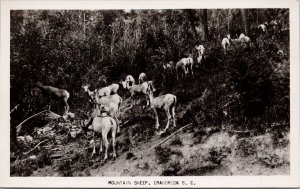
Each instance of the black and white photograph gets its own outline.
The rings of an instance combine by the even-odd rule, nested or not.
[[[200,8],[154,8],[140,9],[127,7],[116,9],[104,9],[97,7],[79,9],[75,8],[9,9],[9,86],[8,108],[9,112],[8,138],[9,178],[30,177],[87,177],[108,178],[106,185],[110,187],[195,187],[197,179],[184,181],[173,179],[191,176],[228,176],[291,176],[291,107],[292,103],[291,64],[291,11],[290,7],[264,8],[243,7],[239,8]],[[173,180],[135,181],[134,178],[154,176],[158,178],[172,178]],[[121,179],[129,176],[133,181]],[[300,98],[298,90],[295,98]],[[296,141],[300,141],[298,132]],[[299,52],[295,55],[299,58]]]

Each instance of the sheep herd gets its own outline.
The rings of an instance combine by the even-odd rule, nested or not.
[[[177,97],[172,94],[167,94],[154,97],[154,93],[156,90],[153,81],[147,80],[146,73],[141,73],[138,78],[138,85],[132,75],[128,75],[125,79],[118,84],[114,83],[105,87],[98,89],[92,91],[89,89],[90,85],[83,85],[82,87],[89,99],[94,105],[94,109],[89,119],[82,124],[83,129],[88,129],[93,131],[94,135],[94,142],[97,134],[101,134],[100,147],[100,154],[102,151],[102,143],[104,143],[105,150],[104,161],[107,160],[107,152],[109,144],[107,137],[108,134],[111,130],[113,151],[113,158],[116,158],[115,141],[116,133],[120,132],[120,124],[122,123],[119,119],[121,106],[123,102],[122,98],[117,94],[120,86],[125,90],[127,90],[133,102],[130,106],[136,105],[134,98],[136,96],[144,96],[146,100],[147,104],[143,106],[143,109],[149,106],[154,113],[156,122],[155,127],[157,131],[160,125],[157,110],[159,109],[163,109],[167,116],[167,122],[166,126],[162,132],[164,132],[169,128],[171,119],[173,122],[173,126],[176,127],[176,115],[175,110],[177,101]],[[177,81],[181,77],[189,75],[193,76],[193,72],[194,62],[191,54],[186,58],[182,58],[174,65],[173,61],[163,64],[162,68],[166,72],[176,70]],[[65,114],[68,114],[69,106],[67,102],[70,95],[66,90],[49,86],[45,86],[40,83],[36,84],[36,85],[48,98],[53,97],[63,100],[65,108]],[[241,33],[238,39],[232,39],[229,34],[220,42],[225,53],[229,49],[231,45],[240,44],[244,44],[249,45],[251,41],[249,37]],[[199,66],[204,58],[205,49],[203,45],[196,45],[197,56],[196,61]],[[258,27],[263,33],[267,32],[268,23],[266,21],[265,23],[258,26]],[[92,156],[96,153],[96,141],[94,145]],[[277,24],[276,21],[272,21],[270,25]],[[50,110],[50,98],[48,102]]]
[[[162,109],[165,111],[168,120],[165,129],[162,131],[164,132],[168,129],[170,124],[170,120],[173,119],[173,126],[176,126],[175,109],[177,98],[174,94],[167,94],[156,97],[155,98],[153,94],[156,90],[154,86],[153,81],[146,80],[146,73],[140,73],[138,80],[138,84],[135,83],[135,80],[132,75],[128,75],[125,79],[118,84],[114,83],[108,86],[92,91],[89,89],[89,85],[82,86],[90,101],[94,103],[94,110],[88,120],[84,123],[82,127],[94,131],[94,141],[97,133],[101,134],[102,139],[100,143],[100,149],[99,153],[103,152],[102,151],[102,146],[104,142],[105,151],[104,162],[107,158],[107,151],[109,143],[108,144],[107,136],[110,131],[112,136],[113,156],[115,159],[115,141],[116,133],[120,132],[120,124],[123,123],[119,120],[120,110],[123,100],[118,94],[118,90],[120,86],[129,93],[132,100],[134,101],[130,106],[136,105],[136,101],[133,99],[137,96],[143,96],[146,98],[147,104],[143,106],[143,109],[148,106],[152,109],[155,114],[156,123],[155,127],[158,131],[160,125],[158,116],[157,109]],[[92,157],[96,152],[96,146],[95,141],[93,150]]]

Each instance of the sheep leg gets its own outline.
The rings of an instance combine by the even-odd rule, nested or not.
[[[155,108],[152,110],[154,110],[156,122],[156,126],[155,127],[157,131],[159,127],[159,122],[157,110]]]
[[[172,111],[173,125],[175,127],[176,127],[176,123],[175,112],[175,105],[173,106],[171,111]]]
[[[116,144],[115,137],[116,137],[116,133],[115,129],[112,129],[112,139],[113,153],[113,158],[115,161],[116,157],[116,152],[115,148]]]
[[[65,114],[67,114],[69,110],[69,106],[67,102],[67,99],[64,99],[64,102]]]
[[[50,112],[51,107],[51,103],[50,105],[51,101],[51,99],[52,98],[48,97],[48,109]]]
[[[102,139],[105,146],[105,153],[104,162],[107,160],[108,156],[108,149],[109,143],[107,137],[107,133],[109,132],[102,132]]]
[[[102,140],[100,140],[100,144],[99,155],[103,152],[103,144]]]
[[[114,117],[117,123],[117,133],[120,133],[120,124],[122,122],[118,119],[116,115]]]
[[[165,107],[165,111],[167,116],[168,121],[167,119],[167,124],[164,130],[165,131],[169,128],[170,118],[171,120],[171,115],[168,107]]]
[[[95,135],[95,131],[93,134],[94,145],[92,155],[91,157],[95,156],[93,155],[96,154],[96,144]]]

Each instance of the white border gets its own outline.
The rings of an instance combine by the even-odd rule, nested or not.
[[[179,181],[193,181],[196,185],[188,187],[300,187],[300,164],[299,151],[300,147],[299,142],[300,137],[299,126],[299,2],[295,0],[217,0],[185,0],[123,0],[81,1],[42,1],[0,0],[1,4],[1,35],[0,90],[0,159],[0,187],[112,187],[114,188],[119,186],[112,186],[107,184],[108,180],[137,181],[142,180],[152,181],[156,180]],[[290,155],[291,163],[289,176],[223,176],[171,177],[81,177],[65,178],[61,177],[57,178],[50,177],[10,177],[9,167],[10,163],[9,158],[9,124],[10,97],[9,74],[9,62],[10,30],[9,26],[10,10],[21,9],[156,9],[158,8],[178,9],[187,8],[199,9],[204,8],[290,8],[290,53],[291,57],[290,74],[291,83],[290,87],[291,99],[291,144]],[[157,187],[178,187],[162,185]],[[119,187],[134,187],[133,185],[129,186],[124,185]],[[143,187],[149,187],[148,185]]]

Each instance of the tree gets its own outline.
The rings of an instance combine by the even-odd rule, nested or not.
[[[203,9],[202,12],[202,20],[204,35],[204,37],[203,37],[205,41],[208,40],[209,36],[208,26],[207,15],[207,9]]]
[[[243,24],[245,34],[248,35],[248,24],[246,14],[246,9],[241,9],[241,12]]]
[[[196,24],[195,26],[196,18],[194,12],[194,10],[189,9],[187,10],[188,18],[190,22],[191,29],[193,33],[193,38],[196,39],[197,37]]]

